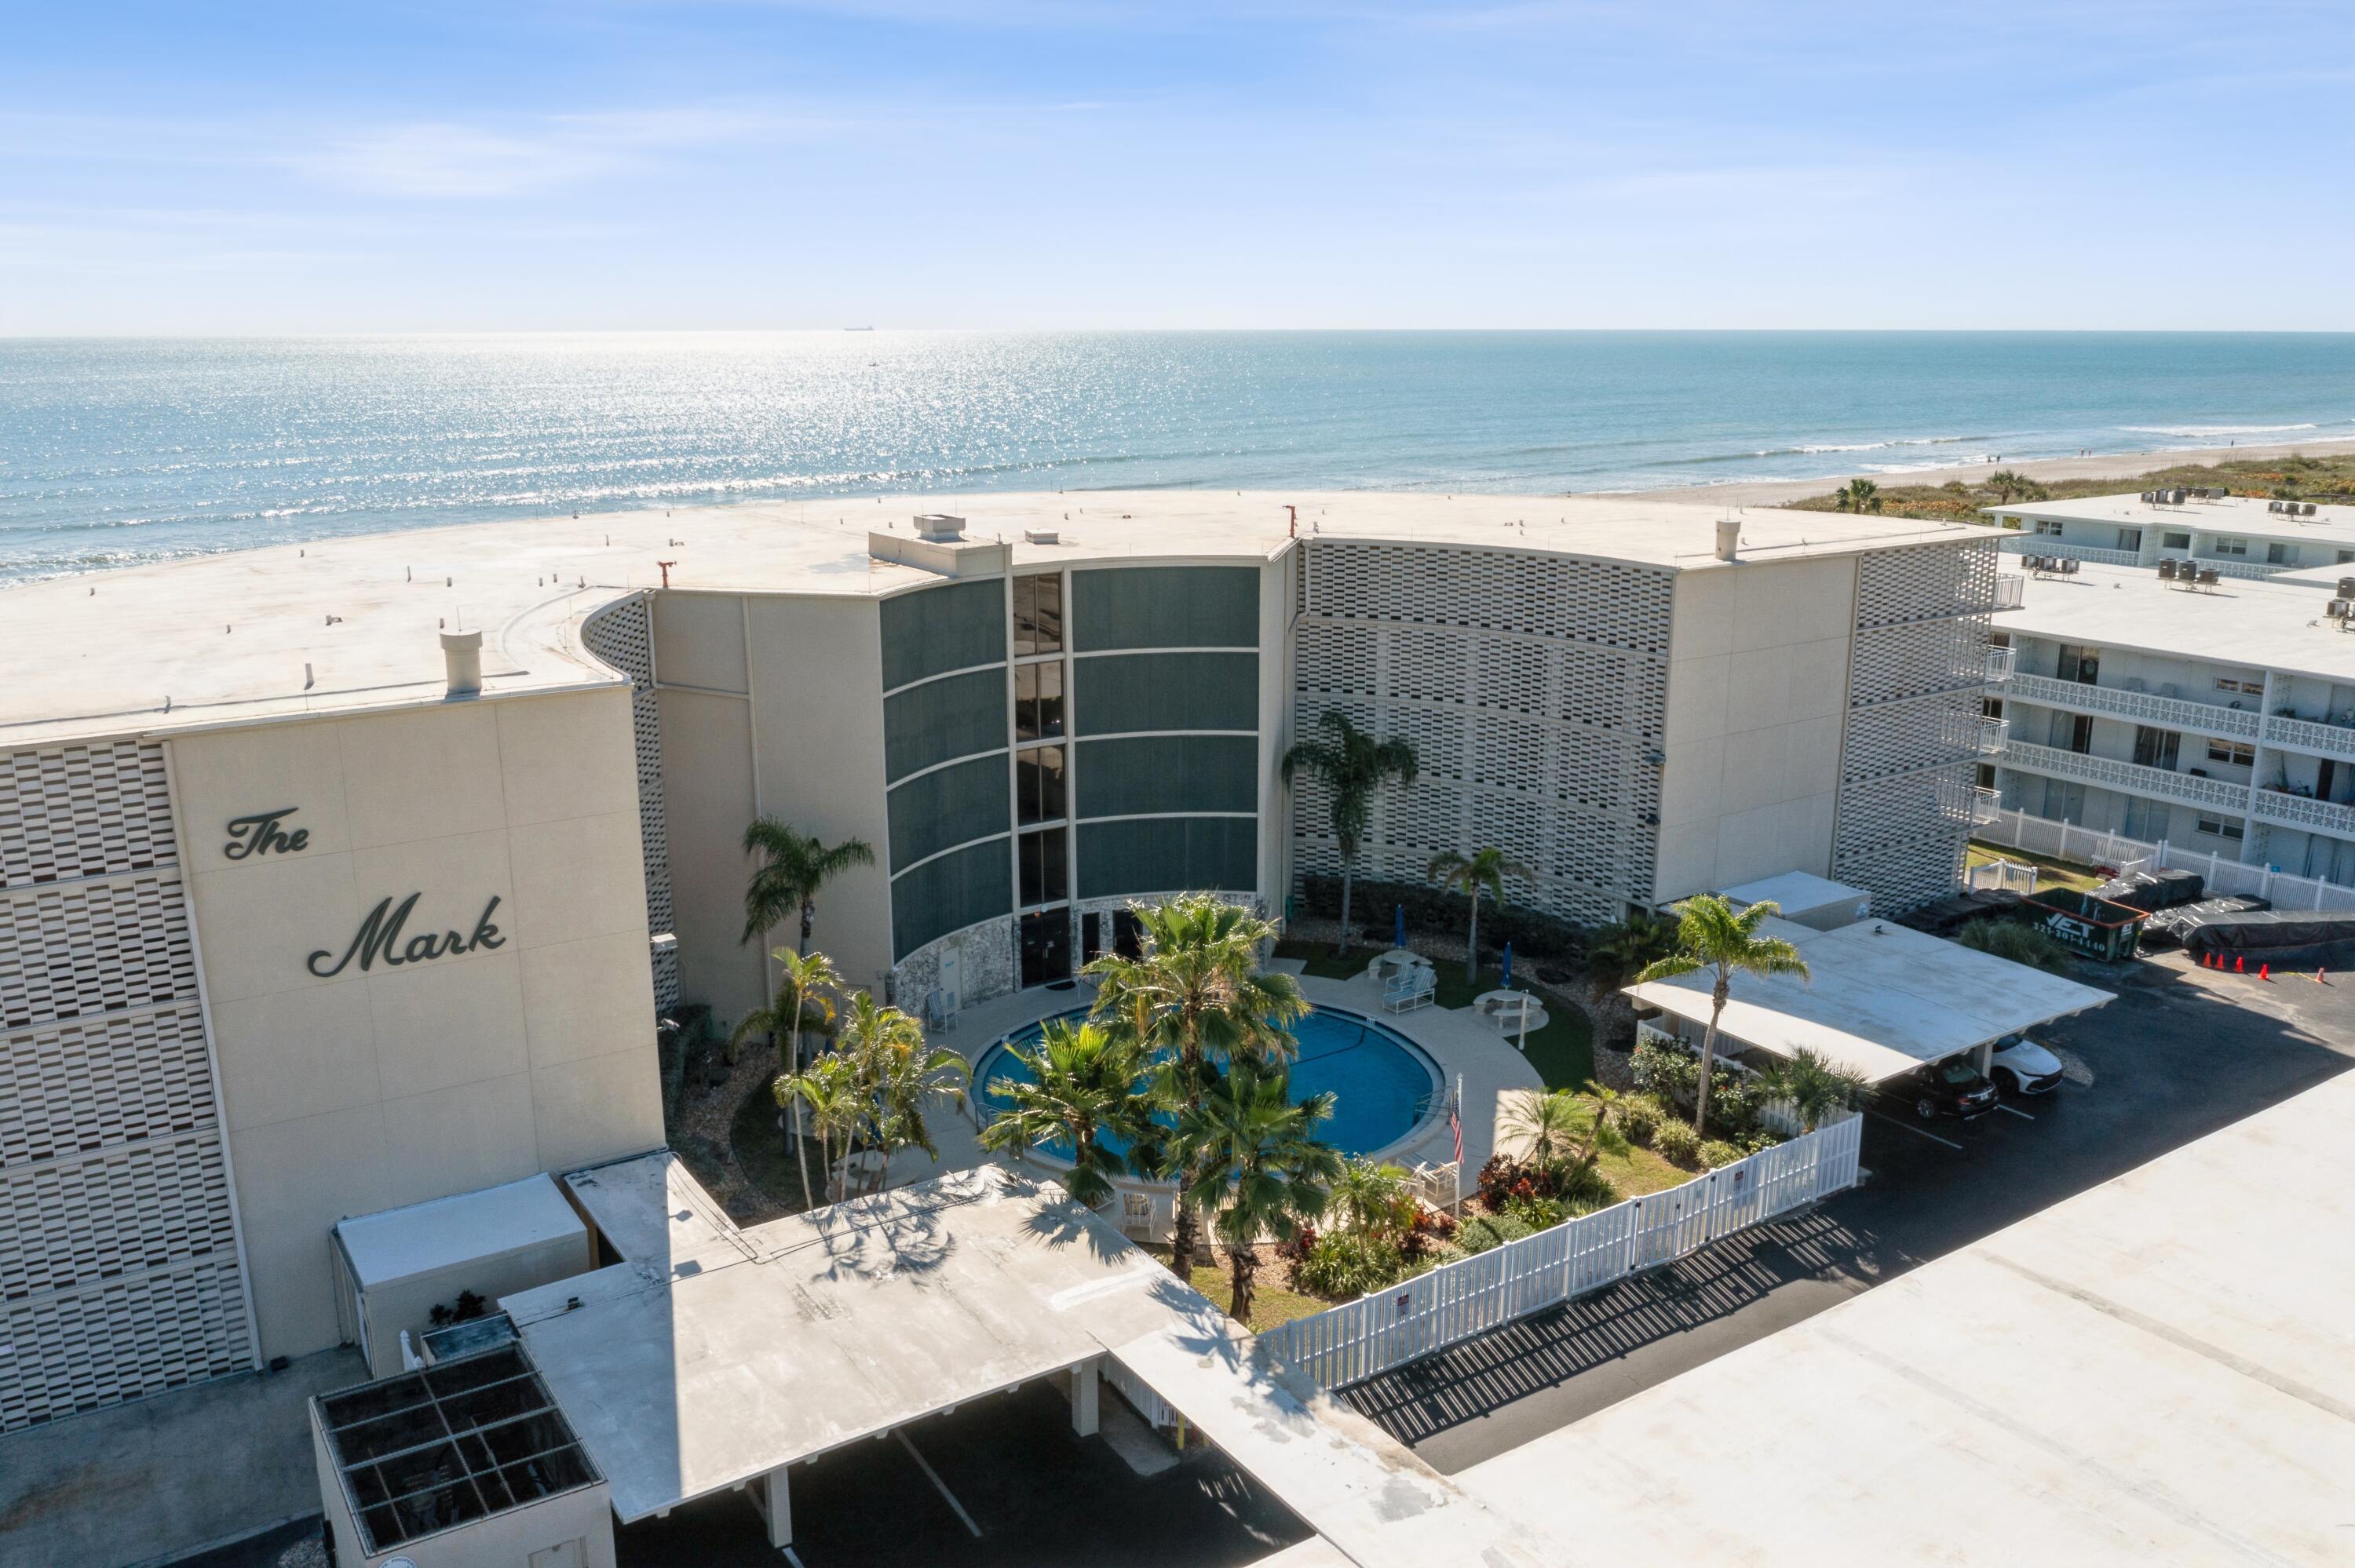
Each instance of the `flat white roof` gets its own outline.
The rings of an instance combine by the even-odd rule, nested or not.
[[[2355,1074],[2347,1074],[1990,1236],[1456,1477],[1496,1509],[1568,1534],[1593,1563],[1930,1563],[1966,1568],[2057,1563],[2095,1568],[2163,1563],[2347,1563],[2355,1542]]]
[[[1873,917],[1822,932],[1769,916],[1760,929],[1796,943],[1812,973],[1808,977],[1734,975],[1721,1030],[1741,1043],[1786,1057],[1803,1047],[1878,1080],[1968,1050],[1986,1042],[2107,1002],[2113,994]],[[1625,988],[1627,995],[1678,1017],[1705,1024],[1710,1016],[1712,976],[1707,972]]]
[[[2181,505],[2144,503],[2137,492],[2112,495],[1994,504],[1980,509],[1985,514],[2175,529],[2274,540],[2310,540],[2322,545],[2355,546],[2355,506],[2318,503],[2314,516],[2271,511],[2266,498],[2237,496],[2211,500],[2187,499]]]
[[[336,1226],[360,1286],[371,1287],[568,1237],[586,1240],[586,1227],[549,1175],[536,1174],[517,1181],[341,1221]]]
[[[1740,906],[1771,901],[1785,913],[1812,911],[1840,904],[1854,905],[1870,899],[1869,891],[1804,872],[1792,872],[1721,890],[1720,895]]]
[[[488,697],[618,680],[579,645],[580,621],[621,596],[668,581],[676,589],[872,597],[943,580],[931,572],[871,558],[867,535],[893,524],[905,539],[918,513],[962,514],[969,541],[1007,540],[1016,569],[1147,560],[1265,562],[1289,547],[1290,508],[1298,510],[1298,536],[1444,543],[1561,554],[1678,569],[1727,569],[1712,554],[1721,506],[1642,499],[1334,492],[1165,491],[1056,493],[923,494],[591,514],[340,538],[64,577],[0,590],[0,746],[442,700],[445,683],[440,630],[482,629],[484,690]],[[1986,536],[1977,526],[1753,507],[1742,513],[1744,562],[1758,563]],[[1028,544],[1028,529],[1054,530],[1058,544]]]
[[[2315,573],[2284,574],[2289,580],[2223,577],[2211,589],[2186,589],[2160,580],[2154,568],[2086,565],[2070,577],[2026,577],[2021,609],[1997,613],[1991,624],[1996,631],[2218,662],[2241,669],[2272,669],[2341,681],[2355,680],[2355,637],[2324,617],[2329,597]],[[2325,568],[2331,581],[2355,568]],[[2210,693],[2186,691],[2191,700],[2205,700]]]
[[[616,1514],[630,1521],[981,1395],[1057,1372],[1158,1330],[1221,1335],[1224,1316],[1208,1300],[1055,1187],[988,1165],[743,1231],[660,1264],[627,1263],[502,1299],[552,1392],[610,1483]]]
[[[675,1154],[666,1150],[567,1174],[563,1179],[573,1198],[605,1239],[626,1261],[652,1263],[666,1266],[671,1256],[688,1255],[738,1233],[723,1209]]]

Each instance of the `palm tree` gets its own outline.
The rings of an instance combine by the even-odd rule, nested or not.
[[[959,1094],[970,1076],[970,1066],[960,1054],[943,1047],[928,1050],[919,1021],[895,1007],[879,1005],[868,991],[855,994],[837,1047],[854,1065],[857,1084],[864,1099],[863,1118],[878,1156],[868,1191],[879,1191],[887,1181],[890,1158],[902,1148],[919,1148],[937,1160],[938,1151],[925,1123],[924,1109],[932,1100]]]
[[[823,1202],[833,1203],[847,1196],[847,1158],[866,1120],[866,1102],[855,1063],[838,1052],[828,1051],[802,1071],[779,1075],[772,1088],[780,1106],[806,1106],[820,1145],[821,1161],[826,1172]],[[834,1151],[838,1139],[844,1155],[839,1170]]]
[[[1610,1113],[1617,1097],[1591,1084],[1584,1091],[1561,1087],[1540,1095],[1519,1096],[1510,1102],[1501,1119],[1508,1136],[1529,1140],[1530,1161],[1550,1170],[1560,1171],[1593,1161],[1598,1149],[1623,1150],[1625,1146]]]
[[[1814,1133],[1825,1115],[1861,1107],[1870,1091],[1870,1082],[1862,1072],[1835,1064],[1809,1048],[1801,1047],[1788,1059],[1775,1064],[1762,1075],[1761,1089],[1766,1098],[1789,1101],[1799,1120],[1803,1133]]]
[[[1375,1241],[1396,1236],[1412,1228],[1416,1204],[1409,1187],[1409,1172],[1401,1166],[1359,1159],[1347,1160],[1330,1189],[1330,1202],[1346,1228]]]
[[[2023,493],[2026,482],[2016,471],[2006,469],[1988,475],[1986,484],[1994,493],[1998,503],[2008,502],[2015,496]]]
[[[1851,480],[1835,493],[1836,510],[1879,514],[1882,511],[1883,503],[1875,482],[1860,478]]]
[[[1286,1075],[1240,1057],[1224,1075],[1213,1070],[1200,1097],[1183,1116],[1175,1136],[1181,1163],[1191,1174],[1180,1194],[1184,1208],[1215,1210],[1214,1229],[1227,1247],[1231,1277],[1231,1317],[1248,1326],[1252,1304],[1257,1243],[1264,1236],[1287,1244],[1325,1211],[1329,1185],[1343,1173],[1341,1157],[1315,1136],[1316,1124],[1331,1115],[1334,1096],[1325,1092],[1296,1105],[1289,1103]]]
[[[1084,972],[1099,982],[1093,1019],[1162,1057],[1154,1093],[1163,1105],[1181,1114],[1199,1106],[1216,1070],[1213,1058],[1268,1065],[1287,1062],[1298,1048],[1287,1027],[1308,1010],[1292,976],[1259,970],[1259,948],[1276,935],[1273,923],[1206,894],[1185,894],[1156,906],[1132,906],[1140,924],[1140,955],[1133,959],[1113,952],[1092,962]],[[1195,1175],[1180,1158],[1167,1172],[1180,1188],[1172,1241],[1172,1268],[1188,1279],[1199,1237],[1199,1216],[1182,1195]]]
[[[745,894],[746,921],[741,941],[748,944],[768,930],[797,916],[799,923],[796,952],[806,953],[813,930],[816,896],[825,883],[847,869],[875,864],[873,851],[865,842],[853,838],[829,847],[777,818],[759,817],[746,828],[742,842],[745,853],[762,857]]]
[[[1444,888],[1462,890],[1468,895],[1471,905],[1466,977],[1467,983],[1476,983],[1478,969],[1477,924],[1482,890],[1490,891],[1500,906],[1505,903],[1504,878],[1508,875],[1527,880],[1532,876],[1528,867],[1507,857],[1502,850],[1492,846],[1479,849],[1468,857],[1455,851],[1444,851],[1433,857],[1426,868],[1426,874],[1440,882]]]
[[[1376,792],[1390,780],[1411,786],[1417,780],[1418,761],[1412,747],[1401,737],[1380,738],[1359,729],[1344,713],[1329,709],[1319,719],[1316,726],[1321,737],[1296,742],[1286,753],[1281,768],[1287,785],[1301,769],[1323,783],[1331,796],[1329,822],[1339,847],[1342,867],[1339,955],[1348,955],[1351,938],[1350,910],[1354,870]]]
[[[1128,1157],[1108,1151],[1102,1139],[1109,1134],[1136,1150],[1154,1136],[1151,1098],[1139,1088],[1148,1070],[1149,1055],[1133,1038],[1091,1022],[1074,1025],[1060,1020],[1047,1022],[1036,1049],[1010,1051],[1034,1081],[1006,1077],[994,1084],[1011,1103],[981,1130],[980,1144],[994,1151],[1025,1151],[1060,1141],[1072,1149],[1071,1171],[1064,1184],[1072,1198],[1093,1209],[1113,1193],[1111,1178],[1132,1169]]]
[[[780,1072],[791,1074],[802,1066],[801,1040],[806,1015],[813,1004],[820,1010],[824,1021],[830,1023],[836,1011],[826,993],[838,992],[842,982],[829,958],[822,953],[799,954],[779,948],[771,956],[781,966],[777,994],[771,1007],[754,1010],[738,1023],[726,1044],[726,1058],[733,1064],[740,1043],[754,1034],[765,1034],[773,1040],[785,1036],[780,1046]],[[779,1096],[779,1104],[791,1112],[792,1127],[785,1135],[794,1147],[805,1201],[815,1202],[815,1189],[812,1187],[802,1136],[802,1101],[795,1096]]]
[[[1810,970],[1795,945],[1785,939],[1756,934],[1763,920],[1780,912],[1772,899],[1753,903],[1737,912],[1721,895],[1705,894],[1688,898],[1678,906],[1678,952],[1649,964],[1637,977],[1639,983],[1666,980],[1706,969],[1713,971],[1712,1008],[1701,1051],[1694,1124],[1696,1134],[1706,1136],[1706,1113],[1719,1028],[1735,970],[1764,975],[1793,973],[1806,980]]]

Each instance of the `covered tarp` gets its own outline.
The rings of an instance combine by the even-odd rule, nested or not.
[[[2242,895],[2211,899],[2165,909],[2153,915],[2144,927],[2143,941],[2147,946],[2166,947],[2179,945],[2188,932],[2210,919],[2219,916],[2271,909],[2270,901],[2259,897]]]
[[[2147,911],[2158,911],[2200,902],[2205,891],[2204,880],[2199,873],[2182,867],[2124,874],[2094,889],[2094,897]]]
[[[2334,955],[2345,944],[2355,944],[2355,912],[2317,911],[2286,911],[2275,909],[2216,915],[2197,920],[2181,937],[2186,950],[2196,956],[2212,953],[2265,955],[2274,961],[2288,962]]]

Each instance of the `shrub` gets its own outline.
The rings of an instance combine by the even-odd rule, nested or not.
[[[1554,1194],[1567,1205],[1584,1205],[1576,1212],[1586,1212],[1618,1202],[1622,1196],[1615,1185],[1590,1162],[1578,1165],[1566,1171]]]
[[[1690,1167],[1700,1157],[1701,1140],[1689,1124],[1679,1120],[1669,1120],[1662,1123],[1656,1131],[1652,1146],[1662,1157],[1678,1165]]]
[[[1506,1215],[1524,1225],[1532,1233],[1548,1229],[1561,1224],[1565,1217],[1565,1206],[1562,1201],[1553,1197],[1532,1197],[1512,1199],[1505,1212]]]
[[[1306,1255],[1298,1262],[1294,1272],[1295,1282],[1301,1289],[1321,1297],[1347,1299],[1359,1297],[1391,1284],[1404,1272],[1405,1263],[1398,1247],[1386,1240],[1372,1239],[1349,1233],[1331,1233],[1319,1237]]]
[[[1736,1163],[1745,1157],[1744,1150],[1734,1143],[1721,1139],[1711,1139],[1701,1143],[1698,1150],[1700,1159],[1708,1169],[1716,1170]]]
[[[1697,1086],[1699,1075],[1698,1060],[1692,1054],[1653,1040],[1644,1040],[1630,1056],[1630,1071],[1636,1088],[1671,1105],[1689,1102]]]
[[[2067,975],[2072,966],[2073,956],[2067,946],[2041,927],[2009,920],[1978,920],[1966,925],[1956,934],[1955,940],[1962,946],[2051,973]]]
[[[1453,938],[1466,930],[1470,907],[1465,896],[1423,883],[1408,883],[1358,877],[1352,889],[1352,911],[1366,936],[1386,942],[1391,932],[1397,907],[1402,905],[1411,931],[1435,932]],[[1480,924],[1484,948],[1497,948],[1511,941],[1518,959],[1575,958],[1585,952],[1586,934],[1582,927],[1543,912],[1518,906],[1488,904],[1483,907]],[[1314,917],[1337,918],[1339,913],[1340,877],[1314,873],[1304,877],[1298,912]]]
[[[1508,1214],[1500,1213],[1476,1217],[1464,1223],[1456,1233],[1455,1246],[1467,1255],[1476,1255],[1503,1244],[1533,1234],[1526,1224]]]
[[[1443,1211],[1418,1207],[1412,1228],[1404,1239],[1401,1250],[1410,1260],[1420,1259],[1450,1244],[1457,1232],[1458,1223],[1455,1217]]]
[[[1620,1129],[1632,1144],[1646,1145],[1650,1144],[1662,1118],[1657,1102],[1649,1097],[1633,1097],[1622,1102],[1619,1117]]]

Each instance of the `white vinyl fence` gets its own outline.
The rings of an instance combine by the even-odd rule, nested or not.
[[[1365,1298],[1272,1329],[1258,1339],[1327,1389],[1343,1387],[1697,1250],[1739,1230],[1853,1186],[1857,1179],[1862,1120],[1852,1111],[1835,1123],[1665,1192],[1630,1200],[1414,1277]]]
[[[2355,910],[2355,888],[2319,879],[2275,871],[2265,865],[2243,863],[2213,853],[2187,851],[2162,841],[2151,843],[2007,809],[1973,835],[1983,843],[2007,845],[2069,861],[2126,872],[2186,868],[2202,874],[2208,896],[2249,895],[2264,897],[2284,909]]]

